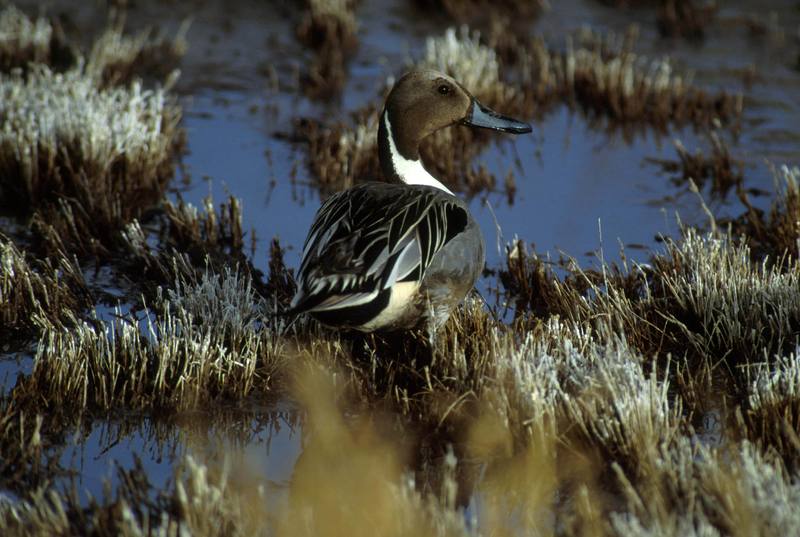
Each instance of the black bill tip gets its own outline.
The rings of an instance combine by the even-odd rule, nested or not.
[[[462,123],[469,126],[489,129],[512,134],[521,134],[530,133],[532,129],[531,125],[500,114],[483,105],[476,100],[473,100],[469,113],[464,119]]]

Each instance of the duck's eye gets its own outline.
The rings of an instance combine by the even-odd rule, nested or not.
[[[443,84],[438,87],[438,92],[442,95],[447,95],[449,94],[451,90],[450,86],[446,85],[447,84]]]

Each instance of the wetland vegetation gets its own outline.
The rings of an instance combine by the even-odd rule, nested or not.
[[[553,34],[541,31],[551,8],[544,2],[502,2],[491,17],[480,17],[488,1],[394,3],[418,19],[430,17],[440,32],[428,34],[411,62],[447,71],[491,108],[541,122],[565,108],[582,128],[627,145],[648,137],[675,137],[664,154],[623,164],[697,202],[701,215],[654,239],[645,252],[600,250],[594,263],[568,253],[538,251],[528,235],[508,241],[487,266],[481,290],[454,313],[432,346],[425,335],[336,333],[308,319],[281,316],[294,290],[291,256],[301,246],[278,238],[284,227],[302,226],[298,214],[267,202],[258,218],[268,222],[256,237],[244,183],[231,180],[222,204],[206,191],[199,202],[187,200],[204,169],[185,169],[192,141],[192,100],[209,91],[221,101],[224,90],[181,86],[182,77],[211,77],[189,69],[191,48],[224,48],[235,29],[196,44],[191,24],[204,36],[208,3],[198,2],[199,22],[171,15],[164,30],[146,26],[133,5],[124,17],[116,4],[88,17],[105,23],[87,34],[78,17],[3,4],[0,19],[0,355],[6,373],[0,396],[0,532],[4,535],[791,535],[800,531],[800,156],[798,130],[770,131],[760,144],[761,124],[777,121],[764,93],[718,84],[708,72],[695,77],[667,53],[650,59],[637,50],[646,39],[669,51],[718,38],[720,18],[743,34],[760,21],[685,1],[576,3],[589,13],[646,21],[621,32],[599,24]],[[286,46],[302,59],[294,72],[275,58],[258,81],[258,107],[289,107],[288,120],[269,130],[267,161],[280,144],[290,145],[295,162],[276,164],[276,182],[327,194],[379,175],[375,133],[384,95],[404,66],[391,65],[385,78],[372,71],[356,105],[328,113],[363,66],[364,26],[380,24],[369,7],[355,2],[311,0],[301,8],[276,3],[269,20],[283,18],[292,45],[258,42],[279,57]],[[453,127],[428,138],[422,155],[432,173],[473,201],[496,196],[523,214],[530,199],[514,197],[530,179],[518,153],[485,134]],[[99,495],[81,488],[82,468],[69,462],[70,446],[87,442],[98,422],[111,429],[103,451],[136,434],[145,438],[127,465],[119,462]],[[796,103],[800,79],[792,62],[800,44],[777,34],[800,28],[796,4],[777,5],[793,27],[763,23],[763,39],[787,58],[779,78],[760,82],[769,97],[795,95],[776,106],[783,113]],[[247,455],[259,431],[284,427],[301,436],[285,480],[275,483]],[[165,458],[173,445],[167,476],[152,470],[151,460]],[[482,159],[490,151],[502,152],[502,169]],[[755,180],[754,163],[769,176],[770,186]],[[595,226],[591,207],[573,218]],[[281,110],[263,116],[280,123]],[[303,215],[318,205],[312,196]],[[747,114],[752,106],[768,119]]]

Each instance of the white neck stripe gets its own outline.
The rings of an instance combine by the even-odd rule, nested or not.
[[[434,187],[453,195],[453,192],[430,174],[423,166],[420,159],[416,160],[407,159],[401,155],[397,149],[393,139],[391,126],[388,111],[383,114],[384,118],[390,153],[393,168],[399,177],[405,184],[416,185],[425,185]]]

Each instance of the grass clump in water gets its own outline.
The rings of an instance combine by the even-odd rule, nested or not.
[[[120,16],[110,22],[108,28],[95,40],[87,57],[87,70],[99,83],[103,87],[118,85],[128,85],[136,79],[144,76],[163,81],[174,72],[189,47],[185,37],[190,25],[187,20],[181,25],[174,37],[170,38],[152,28],[146,28],[133,36],[124,33],[124,17]]]
[[[339,94],[343,87],[346,79],[346,62],[358,46],[357,32],[358,28],[354,12],[355,4],[354,0],[308,0],[307,8],[296,31],[299,40],[314,51],[314,56],[306,74],[305,89],[312,97],[327,98]]]
[[[775,353],[789,349],[800,329],[799,275],[800,267],[795,259],[787,263],[785,272],[780,267],[753,263],[748,245],[736,245],[731,237],[715,235],[701,237],[696,230],[688,229],[680,242],[668,240],[665,255],[653,256],[649,265],[635,265],[622,271],[604,267],[602,272],[585,271],[573,266],[574,274],[562,282],[546,271],[536,259],[529,261],[522,257],[509,260],[509,270],[502,276],[509,290],[516,292],[517,308],[530,304],[545,316],[554,314],[577,323],[591,323],[595,318],[621,329],[629,336],[631,345],[649,355],[661,355],[668,352],[718,359],[723,358],[731,365],[759,359],[763,352]],[[535,293],[544,287],[542,295]]]
[[[732,156],[726,144],[717,133],[713,132],[708,136],[711,146],[711,154],[707,156],[698,148],[693,154],[689,152],[680,140],[674,140],[674,146],[678,155],[678,160],[665,160],[649,158],[647,161],[659,166],[665,172],[673,175],[672,182],[678,185],[692,181],[701,189],[710,182],[710,196],[724,200],[732,187],[739,192],[743,192],[743,163]]]
[[[64,329],[77,323],[77,316],[93,304],[92,296],[88,290],[82,273],[76,262],[69,259],[61,252],[55,257],[42,260],[32,260],[11,242],[0,235],[0,340],[6,341],[13,336],[30,337],[38,330],[54,326]]]
[[[797,432],[800,428],[800,365],[796,350],[785,357],[771,358],[760,364],[756,364],[747,370],[747,404],[743,413],[739,417],[739,432],[763,450],[776,452],[789,469],[796,473],[800,468],[800,443]]]
[[[669,125],[680,126],[689,124],[699,128],[710,128],[716,121],[737,128],[743,105],[741,95],[730,95],[723,91],[714,94],[694,86],[690,75],[686,77],[674,73],[672,62],[667,58],[651,62],[632,51],[637,32],[635,28],[622,38],[611,34],[604,36],[587,29],[568,41],[564,52],[549,47],[541,37],[532,40],[519,61],[523,79],[522,83],[535,110],[545,111],[559,101],[578,106],[594,124],[607,120],[609,128],[621,127],[626,135],[631,135],[635,126],[647,126],[663,133]]]
[[[26,77],[16,74],[0,76],[0,190],[7,206],[27,214],[37,212],[45,226],[54,226],[58,234],[79,250],[92,251],[114,243],[122,225],[139,217],[160,198],[173,172],[173,155],[179,142],[180,109],[161,89],[145,90],[138,82],[126,87],[98,89],[93,78],[82,69],[75,69],[59,74],[44,66],[32,66]]]
[[[37,63],[44,64],[58,63],[66,61],[70,55],[66,44],[60,32],[45,17],[30,18],[24,13],[13,5],[5,5],[0,10],[0,72],[8,73],[15,68],[26,69],[29,64]]]
[[[770,259],[772,263],[783,263],[800,257],[800,186],[800,168],[783,165],[772,170],[776,188],[776,194],[767,214],[746,202],[747,212],[732,222],[734,231],[748,237],[753,245],[753,254],[756,259]]]
[[[254,328],[264,313],[261,301],[257,300],[250,279],[229,268],[221,274],[205,272],[188,281],[178,273],[172,290],[165,291],[156,297],[154,307],[144,312],[144,318],[122,317],[110,322],[95,320],[66,330],[53,326],[44,331],[35,357],[33,373],[14,389],[18,398],[31,397],[41,401],[44,393],[49,407],[71,408],[77,413],[125,408],[176,409],[196,407],[203,402],[224,398],[240,400],[250,394],[256,385],[266,387],[279,360],[280,343],[274,330]]]
[[[621,128],[628,137],[639,129],[650,128],[665,134],[668,127],[690,124],[698,128],[709,128],[718,122],[736,128],[742,111],[742,97],[721,92],[713,94],[692,85],[691,77],[676,75],[668,58],[650,63],[633,52],[634,32],[621,39],[612,34],[606,36],[586,31],[569,40],[565,51],[557,51],[540,38],[518,43],[514,48],[513,69],[518,79],[510,80],[512,58],[499,57],[495,49],[482,43],[480,34],[463,27],[448,29],[444,36],[427,39],[424,57],[415,65],[444,71],[458,80],[482,102],[503,113],[522,117],[541,116],[558,104],[579,107],[594,125],[612,129]],[[377,152],[377,124],[382,105],[382,99],[355,112],[349,122],[338,122],[327,126],[315,119],[296,122],[295,137],[309,144],[309,169],[325,191],[337,191],[366,180],[374,180],[381,176]],[[498,180],[482,166],[472,164],[489,139],[486,133],[466,128],[451,128],[438,131],[422,142],[421,155],[433,174],[452,189],[473,195],[498,188]],[[715,161],[724,167],[715,169],[722,183],[725,173],[733,174],[730,158],[725,169],[725,147],[715,145]],[[512,174],[503,185],[511,197],[516,190]],[[489,41],[495,41],[490,32]]]

